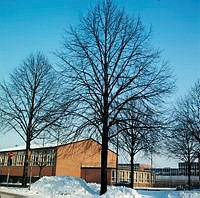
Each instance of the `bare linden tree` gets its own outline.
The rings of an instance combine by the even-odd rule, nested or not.
[[[124,10],[119,8],[110,0],[104,0],[102,4],[98,4],[92,9],[90,9],[87,15],[81,19],[79,27],[74,28],[72,27],[66,32],[63,44],[63,50],[57,53],[63,68],[63,75],[65,75],[68,88],[71,88],[71,94],[78,100],[76,114],[79,118],[78,121],[80,125],[77,129],[91,135],[100,136],[102,145],[101,162],[101,190],[100,194],[104,194],[107,190],[107,153],[111,130],[112,136],[118,134],[113,134],[112,127],[119,121],[118,116],[125,105],[130,101],[145,100],[148,104],[152,101],[159,103],[166,94],[170,93],[174,85],[169,68],[166,62],[162,61],[160,57],[160,51],[152,47],[150,41],[151,33],[146,31],[144,25],[139,17],[129,17]]]
[[[67,97],[63,97],[62,84],[57,74],[53,68],[43,54],[39,53],[35,55],[30,55],[10,76],[10,81],[0,84],[0,93],[1,91],[0,100],[0,111],[4,125],[8,130],[15,132],[23,139],[26,144],[26,148],[24,165],[23,178],[23,186],[26,186],[27,182],[27,174],[29,163],[29,154],[31,143],[31,141],[38,137],[42,133],[51,129],[51,128],[58,127],[60,122],[65,116],[69,114],[69,108],[71,101],[69,103]]]
[[[198,80],[188,93],[187,95],[179,99],[173,109],[171,116],[171,130],[169,130],[168,138],[166,140],[166,144],[165,146],[168,152],[168,155],[175,157],[185,162],[187,165],[188,181],[189,189],[191,189],[191,166],[192,162],[199,157],[200,149],[200,81]]]

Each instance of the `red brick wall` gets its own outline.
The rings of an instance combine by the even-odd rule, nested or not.
[[[134,187],[153,187],[153,184],[141,183],[134,183]]]
[[[101,165],[101,145],[96,142],[97,141],[89,140],[84,140],[86,141],[81,141],[74,143],[66,145],[59,146],[57,149],[56,166],[56,175],[63,175],[63,174],[76,177],[81,177],[81,167],[100,167]],[[116,154],[108,149],[108,166],[111,167],[115,167],[116,165]]]
[[[8,170],[10,167],[10,175],[15,176],[22,176],[23,174],[23,167],[21,166],[9,166],[11,167],[5,166],[1,166],[0,169],[0,175],[7,175],[8,174]]]
[[[90,182],[99,183],[101,182],[101,176],[100,178],[101,172],[100,172],[101,170],[99,169],[81,169],[81,178],[85,180],[86,182]]]
[[[55,175],[54,170],[55,168],[52,166],[43,167],[41,168],[37,166],[33,166],[35,167],[32,167],[32,176],[39,176],[40,173],[40,176],[48,176]],[[11,167],[6,166],[2,166],[1,168],[0,166],[0,175],[6,175],[8,174],[8,170],[10,167],[10,175],[13,176],[23,176],[23,166],[9,166]],[[30,175],[30,166],[28,170],[28,175]]]
[[[81,178],[85,180],[86,182],[95,183],[99,183],[100,185],[101,181],[101,169],[99,168],[82,168],[81,171]],[[107,177],[108,185],[112,185],[113,184],[112,181],[112,169],[108,169],[107,172]]]
[[[87,167],[83,168],[85,167],[81,168],[81,178],[85,180],[86,182],[90,182],[99,183],[101,182],[101,169],[99,168],[92,167],[94,168]],[[115,183],[115,181],[112,181],[112,171],[116,170],[114,168],[112,169],[113,168],[108,168],[107,173],[108,186],[109,185],[114,185]],[[135,182],[134,185],[136,187],[151,187],[155,184],[152,184],[146,181],[142,181],[144,182]],[[123,181],[127,181],[127,177],[126,179],[125,177]],[[120,173],[118,171],[118,177]],[[119,178],[118,183],[120,180]],[[128,171],[126,170],[125,170],[126,172]],[[139,172],[142,173],[142,171]]]
[[[56,163],[55,167],[51,166],[48,166],[40,168],[39,166],[33,166],[32,169],[32,176],[42,176],[67,175],[77,177],[81,177],[81,167],[100,167],[101,165],[101,145],[95,141],[91,139],[80,141],[74,143],[58,146],[56,149]],[[11,166],[10,169],[10,175],[13,176],[22,176],[23,174],[23,166]],[[108,166],[110,167],[114,167],[115,169],[116,163],[116,153],[115,153],[110,150],[108,150]],[[0,175],[7,175],[8,173],[8,167],[6,166],[1,167],[0,165]],[[30,167],[29,170],[30,172]]]

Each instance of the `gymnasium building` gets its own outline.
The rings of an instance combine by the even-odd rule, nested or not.
[[[96,141],[92,139],[86,139],[79,141],[70,143],[56,146],[40,147],[32,148],[30,154],[30,162],[28,172],[28,176],[31,175],[34,181],[44,176],[52,176],[67,175],[81,178],[86,180],[86,182],[91,182],[100,183],[101,151],[101,144]],[[0,150],[0,182],[4,182],[7,181],[7,176],[9,173],[9,182],[20,182],[22,178],[23,172],[23,167],[25,155],[25,149],[21,149],[17,147],[14,149],[8,149]],[[130,182],[130,169],[123,167],[117,170],[117,175],[116,172],[116,164],[117,154],[109,149],[108,152],[108,163],[107,167],[108,183],[109,185],[113,185],[117,182],[124,181]],[[139,170],[134,170],[134,186],[153,186],[155,181],[154,180],[154,176],[151,171]],[[116,180],[116,175],[118,176]]]

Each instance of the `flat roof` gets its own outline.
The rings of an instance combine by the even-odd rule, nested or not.
[[[31,144],[31,150],[40,149],[56,148],[57,147],[67,146],[68,145],[77,143],[90,140],[95,142],[100,145],[102,145],[99,142],[91,138],[87,138],[89,139],[85,139],[72,142],[64,144],[57,145],[57,143],[48,143],[44,145],[38,144],[34,144],[36,143]],[[5,152],[15,151],[13,152],[21,151],[25,151],[26,149],[26,145],[21,145],[23,146],[18,146],[2,149],[0,149],[0,153]],[[107,149],[110,151],[116,154],[115,152],[110,149]]]

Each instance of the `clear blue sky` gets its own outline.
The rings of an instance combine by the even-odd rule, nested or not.
[[[8,78],[8,74],[26,58],[30,53],[42,50],[48,56],[50,60],[55,61],[52,52],[61,47],[62,37],[65,28],[66,29],[71,25],[77,25],[81,16],[87,13],[88,8],[96,2],[95,0],[20,0],[0,0],[0,81]],[[188,90],[200,76],[200,0],[114,0],[120,7],[124,7],[129,15],[139,15],[143,20],[145,25],[149,28],[152,24],[153,32],[153,45],[163,50],[163,58],[169,61],[177,80],[177,91],[172,97],[173,100],[181,95],[185,95]],[[16,139],[12,135],[0,136],[0,148],[23,143],[16,135]]]

